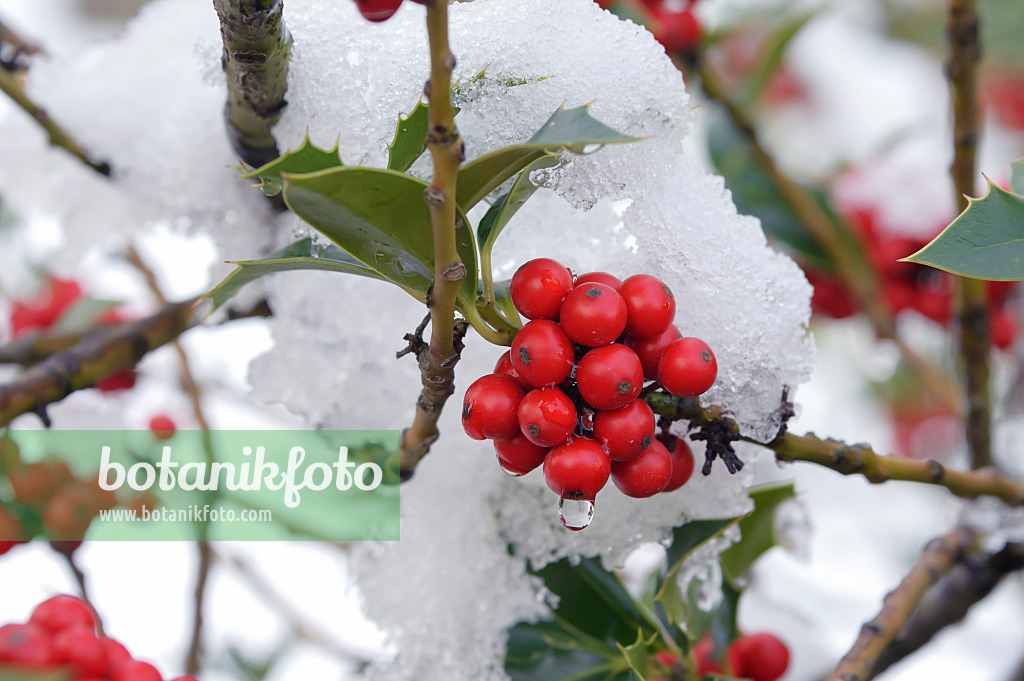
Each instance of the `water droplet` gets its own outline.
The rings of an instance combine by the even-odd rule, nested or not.
[[[593,501],[584,499],[576,499],[560,498],[559,505],[559,518],[564,527],[573,531],[579,531],[584,529],[589,526],[593,518],[594,512],[594,505]]]
[[[500,457],[497,457],[499,466],[503,472],[512,477],[520,477],[525,474],[523,471],[509,467]]]

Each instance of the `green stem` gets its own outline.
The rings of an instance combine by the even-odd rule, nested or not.
[[[12,73],[0,68],[0,90],[11,98],[16,104],[33,118],[48,134],[50,144],[62,148],[95,171],[105,176],[111,176],[111,169],[108,163],[93,161],[73,138],[69,135],[54,121],[50,118],[46,111],[33,102],[25,93],[17,79]]]

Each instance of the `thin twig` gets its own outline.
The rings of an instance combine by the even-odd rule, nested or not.
[[[287,73],[292,41],[283,21],[283,0],[213,0],[219,18],[223,43],[222,66],[227,76],[228,90],[225,118],[232,145],[244,162],[254,167],[261,167],[280,155],[271,129],[280,118],[286,106]]]
[[[774,450],[777,460],[786,462],[801,461],[824,466],[845,475],[860,475],[875,484],[896,480],[942,486],[956,496],[967,498],[993,496],[1012,506],[1024,506],[1024,484],[990,469],[966,471],[951,470],[935,460],[918,460],[896,455],[876,454],[868,444],[851,445],[836,440],[819,438],[813,434],[800,435],[784,432],[767,444],[739,434],[739,426],[718,406],[702,408],[697,398],[681,398],[663,393],[655,393],[645,398],[655,413],[672,420],[689,420],[692,427],[715,427],[722,437],[749,442]]]
[[[89,605],[93,612],[96,622],[98,634],[103,635],[103,624],[99,611],[90,597],[90,593],[88,588],[86,575],[79,567],[72,551],[67,551],[57,548],[54,549],[63,556],[77,584],[81,599]]]
[[[0,69],[13,73],[23,72],[28,69],[28,64],[25,58],[41,52],[41,48],[19,35],[6,24],[0,21]]]
[[[426,16],[430,50],[431,74],[424,93],[429,98],[429,127],[426,145],[431,153],[434,171],[432,181],[423,195],[431,216],[434,251],[434,280],[428,298],[431,317],[431,337],[429,348],[420,362],[423,388],[417,401],[416,415],[411,426],[403,432],[400,455],[402,476],[407,480],[439,435],[437,423],[446,402],[454,391],[454,368],[459,358],[454,317],[458,291],[468,272],[458,253],[456,243],[456,182],[458,170],[465,156],[464,143],[455,125],[451,93],[451,77],[456,61],[448,42],[448,0],[429,0],[426,4]]]
[[[974,194],[978,134],[977,67],[980,59],[979,22],[974,0],[950,0],[947,27],[949,54],[947,66],[953,114],[953,138],[954,156],[950,171],[954,185],[958,208],[961,212],[968,207],[967,196]],[[984,281],[958,277],[955,297],[961,370],[967,398],[965,430],[972,467],[979,468],[992,465],[991,446],[991,414],[988,311],[987,289]]]
[[[881,611],[871,620],[863,625],[857,640],[826,681],[867,681],[879,656],[903,628],[909,617],[930,587],[968,552],[975,546],[977,535],[973,530],[960,526],[944,537],[935,539],[928,544],[917,563],[897,587],[886,595]]]
[[[111,166],[107,163],[93,160],[57,123],[50,118],[46,111],[33,102],[26,94],[15,76],[7,70],[0,68],[0,90],[8,96],[47,132],[50,144],[64,149],[95,171],[105,176],[111,176]]]
[[[701,85],[708,98],[720,103],[731,120],[747,141],[757,162],[771,178],[783,199],[834,264],[837,272],[869,318],[879,336],[896,342],[908,366],[918,374],[931,393],[950,413],[959,414],[963,411],[963,398],[957,385],[940,369],[919,355],[897,335],[895,322],[880,293],[877,277],[861,249],[844,237],[840,228],[809,192],[782,172],[771,155],[762,145],[753,123],[732,99],[720,77],[705,60],[699,60],[695,66]]]

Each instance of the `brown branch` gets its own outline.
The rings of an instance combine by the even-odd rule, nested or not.
[[[0,91],[8,96],[38,124],[46,131],[51,145],[62,148],[95,171],[105,176],[111,176],[111,169],[108,163],[93,160],[78,144],[74,139],[49,117],[45,110],[33,102],[26,94],[15,76],[7,70],[0,68]]]
[[[20,36],[8,26],[0,21],[0,68],[14,74],[28,69],[28,64],[25,58],[41,52],[39,47]]]
[[[227,76],[229,93],[225,111],[227,127],[232,145],[244,162],[254,167],[260,167],[277,158],[279,152],[271,130],[280,118],[286,105],[287,74],[292,41],[283,21],[283,0],[213,0],[219,18],[223,43],[222,66]]]
[[[924,595],[919,606],[907,621],[906,626],[878,658],[869,678],[873,678],[904,658],[915,652],[934,638],[941,630],[962,620],[973,605],[987,596],[1008,575],[1024,569],[1024,544],[1008,544],[1004,549],[991,556],[965,556]]]
[[[191,299],[169,305],[150,316],[134,322],[96,330],[84,336],[79,344],[70,349],[59,352],[27,370],[15,380],[0,387],[0,427],[7,426],[14,417],[33,411],[45,419],[45,407],[61,400],[77,390],[91,387],[103,377],[117,370],[131,368],[149,352],[173,340],[198,322],[194,310],[197,299]]]
[[[753,443],[774,450],[777,460],[786,462],[801,461],[824,466],[845,475],[861,475],[874,485],[895,480],[942,486],[956,496],[970,498],[993,496],[1012,506],[1024,506],[1024,484],[990,469],[983,471],[962,471],[952,470],[933,460],[918,460],[896,455],[876,454],[868,444],[849,445],[841,441],[819,438],[813,434],[799,435],[783,432],[770,442],[763,443],[741,435],[737,424],[719,407],[702,408],[696,398],[681,398],[663,393],[655,393],[645,398],[656,414],[672,420],[689,420],[692,427],[717,428],[725,438]]]
[[[961,212],[968,207],[967,196],[974,194],[976,175],[976,153],[979,131],[977,81],[977,69],[981,54],[979,38],[979,21],[974,0],[950,0],[947,27],[949,50],[947,67],[953,115],[953,138],[954,156],[950,171],[954,186],[958,208]],[[983,281],[958,276],[956,291],[956,311],[961,370],[967,398],[965,430],[972,467],[979,468],[992,465],[991,446],[991,414],[988,311],[987,289]]]
[[[909,617],[930,587],[967,553],[973,549],[977,539],[976,533],[971,529],[961,526],[942,538],[933,539],[925,549],[917,563],[896,588],[885,596],[882,609],[876,617],[863,625],[857,640],[826,681],[866,681],[869,677],[878,658],[903,628]]]
[[[870,319],[877,335],[895,341],[907,365],[920,377],[934,397],[951,413],[958,414],[962,412],[963,397],[954,382],[942,371],[919,355],[897,336],[895,321],[879,290],[877,276],[860,247],[844,236],[842,228],[833,221],[841,218],[830,216],[807,190],[782,172],[771,155],[763,146],[753,123],[732,99],[720,77],[705,60],[698,60],[696,70],[703,90],[708,98],[721,104],[729,117],[748,143],[756,161],[771,178],[783,199],[814,239],[822,248],[836,268],[836,272]]]
[[[65,560],[77,584],[81,599],[89,605],[93,612],[98,632],[101,637],[104,632],[102,620],[98,610],[90,597],[86,576],[77,563],[73,550],[66,550],[59,548],[59,544],[50,543],[54,548]]]
[[[425,89],[429,102],[429,128],[426,143],[433,160],[433,179],[423,195],[431,216],[434,251],[434,280],[427,298],[431,316],[431,338],[428,351],[422,354],[421,371],[423,388],[417,401],[416,415],[411,426],[403,432],[400,453],[402,477],[407,480],[439,435],[437,423],[446,402],[454,391],[454,368],[459,358],[459,351],[456,346],[456,326],[454,318],[458,292],[468,270],[458,255],[456,240],[456,206],[455,202],[457,174],[465,154],[464,143],[454,123],[454,110],[451,99],[451,78],[456,62],[448,41],[448,0],[428,0],[426,15],[432,73]]]

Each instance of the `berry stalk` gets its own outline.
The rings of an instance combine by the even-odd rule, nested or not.
[[[403,478],[408,479],[438,436],[437,422],[447,400],[454,391],[454,367],[459,358],[455,318],[456,298],[467,271],[458,254],[456,244],[456,228],[469,229],[469,225],[457,225],[455,198],[457,174],[464,157],[464,143],[455,125],[451,93],[451,80],[456,61],[450,49],[448,35],[448,4],[446,0],[426,1],[426,18],[430,51],[431,74],[424,91],[429,101],[429,126],[426,144],[433,160],[433,178],[423,196],[431,216],[435,265],[433,285],[428,296],[431,324],[429,348],[420,362],[423,387],[419,398],[413,424],[403,432],[400,456],[400,467]]]

